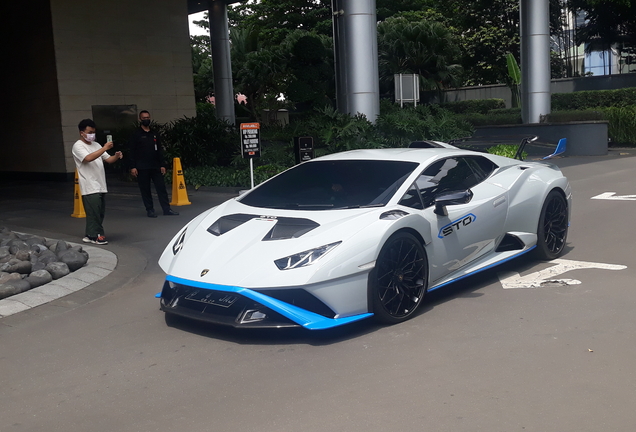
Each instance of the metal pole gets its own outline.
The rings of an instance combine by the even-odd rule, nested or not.
[[[210,35],[214,77],[215,101],[216,117],[227,121],[231,124],[235,125],[234,98],[234,93],[232,79],[229,33],[227,13],[227,4],[223,1],[215,1],[211,0],[209,4]]]
[[[549,27],[549,0],[520,0],[521,57],[522,83],[522,118],[524,123],[539,123],[542,115],[549,114],[551,109],[550,92],[550,50]]]
[[[369,121],[374,122],[379,114],[379,83],[378,60],[377,33],[376,0],[341,0],[343,14],[341,19],[345,28],[345,52],[346,91],[348,103],[348,112],[353,115],[364,114]]]
[[[419,92],[419,88],[418,83],[419,85],[418,79],[419,75],[415,74],[413,74],[413,81],[414,101],[414,107],[417,107],[417,99]]]
[[[253,162],[253,158],[251,158],[249,159],[250,167],[250,173],[251,185],[251,189],[255,188],[254,187],[254,175]]]

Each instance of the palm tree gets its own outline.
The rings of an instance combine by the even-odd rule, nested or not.
[[[378,47],[380,80],[384,88],[390,88],[394,74],[403,73],[410,73],[419,74],[421,88],[428,90],[436,90],[441,93],[442,88],[455,87],[461,84],[462,67],[458,64],[461,54],[460,49],[449,29],[441,23],[431,22],[425,20],[412,22],[404,18],[390,18],[378,25]]]

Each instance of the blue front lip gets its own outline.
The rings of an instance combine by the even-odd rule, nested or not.
[[[347,324],[367,318],[372,316],[372,313],[366,313],[343,318],[328,318],[279,300],[249,289],[241,287],[212,284],[175,277],[168,275],[165,280],[179,284],[193,287],[239,294],[257,302],[269,308],[305,328],[312,330],[320,330],[327,329]]]

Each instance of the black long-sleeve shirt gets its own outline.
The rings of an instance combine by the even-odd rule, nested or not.
[[[128,158],[130,164],[130,168],[143,169],[154,169],[166,166],[163,156],[161,142],[161,138],[158,133],[152,130],[147,132],[140,127],[134,133],[131,137],[129,143],[131,153]]]

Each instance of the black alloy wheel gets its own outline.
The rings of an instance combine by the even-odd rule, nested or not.
[[[564,249],[566,241],[568,229],[568,211],[567,202],[564,196],[559,191],[553,190],[548,195],[544,203],[541,211],[537,233],[538,237],[537,241],[536,254],[537,258],[545,260],[551,260],[560,256]]]
[[[374,271],[370,273],[369,282],[372,310],[376,319],[383,323],[393,324],[407,320],[413,315],[426,293],[428,282],[428,262],[425,250],[419,240],[411,234],[406,232],[398,232],[389,238],[382,248],[378,257]]]

